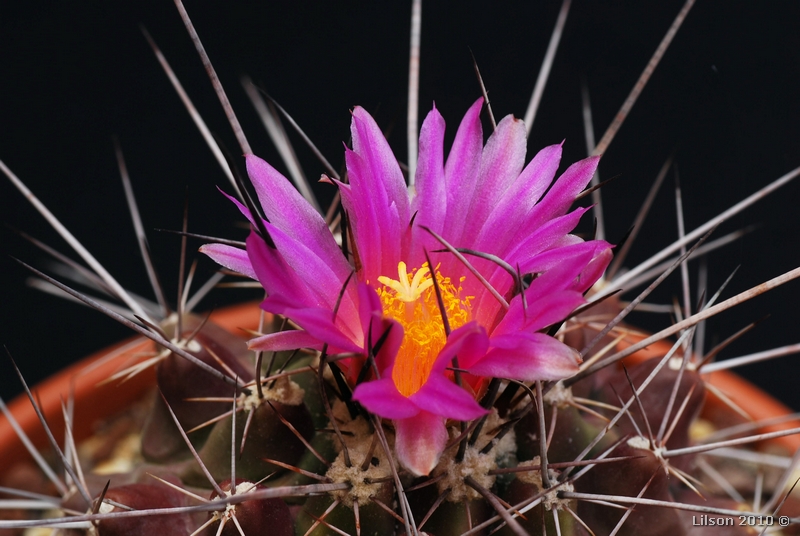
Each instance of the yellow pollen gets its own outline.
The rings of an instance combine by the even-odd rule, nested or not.
[[[393,367],[392,378],[399,392],[407,397],[417,392],[426,382],[436,358],[446,342],[446,334],[429,267],[426,263],[412,274],[408,274],[406,264],[401,261],[398,265],[398,281],[382,275],[377,279],[381,284],[377,291],[381,299],[384,314],[398,321],[404,327],[404,336]],[[460,298],[462,276],[457,287],[446,277],[436,271],[435,275],[451,331],[457,328],[469,321],[471,296]]]

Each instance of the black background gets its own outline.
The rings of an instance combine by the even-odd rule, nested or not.
[[[167,56],[207,123],[234,155],[240,152],[172,2],[151,1],[3,3],[0,9],[0,156],[125,286],[152,297],[140,260],[116,168],[111,136],[120,138],[147,228],[178,228],[188,186],[191,231],[241,238],[236,211],[215,189],[229,187],[143,38],[138,25],[145,25]],[[795,30],[800,11],[798,2],[739,2],[699,0],[600,165],[602,177],[621,176],[603,190],[609,240],[616,241],[625,233],[662,162],[676,146],[689,230],[800,164],[800,34]],[[240,86],[238,77],[247,73],[289,111],[336,167],[342,163],[342,143],[348,141],[349,109],[362,104],[390,133],[389,140],[399,159],[405,160],[405,118],[410,4],[403,2],[190,2],[186,4],[256,153],[283,169]],[[420,106],[422,118],[434,101],[448,123],[450,140],[463,112],[480,95],[471,64],[470,49],[478,61],[497,116],[524,115],[560,2],[473,2],[424,4],[423,10]],[[585,157],[579,82],[583,75],[591,92],[596,135],[599,139],[682,5],[679,1],[648,2],[575,0],[529,142],[529,152],[566,139],[564,164]],[[130,334],[100,314],[25,287],[26,272],[8,258],[9,254],[46,268],[47,258],[5,227],[2,231],[0,342],[8,347],[31,382],[92,351]],[[709,258],[709,286],[715,289],[738,264],[742,266],[724,298],[800,265],[797,202],[800,184],[791,184],[722,226],[720,233],[756,223],[756,230]],[[708,345],[768,314],[772,316],[722,354],[729,357],[800,341],[797,323],[800,282],[794,282],[712,320],[708,327]],[[677,238],[672,178],[667,180],[627,264],[642,260]],[[0,180],[1,221],[31,234],[67,253],[67,247],[6,179]],[[796,357],[786,357],[772,363],[741,369],[744,374],[798,409]],[[169,296],[176,296],[179,239],[151,231],[148,237]],[[0,393],[6,399],[20,391],[9,364],[0,364]],[[679,293],[679,278],[673,275],[652,299],[666,304]],[[258,295],[229,290],[204,301],[205,308]],[[314,179],[324,170],[306,149],[298,149],[305,172]],[[636,319],[652,328],[669,324],[667,316],[641,315]],[[199,273],[206,278],[215,267],[202,260]]]

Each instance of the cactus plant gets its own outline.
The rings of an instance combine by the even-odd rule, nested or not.
[[[777,524],[780,506],[789,472],[769,472],[762,456],[751,473],[729,473],[728,463],[701,454],[723,445],[702,446],[700,410],[717,389],[705,376],[704,347],[690,344],[699,319],[733,303],[716,293],[676,309],[682,318],[652,340],[614,318],[624,307],[614,294],[609,242],[571,234],[586,208],[569,209],[595,173],[598,157],[583,159],[556,175],[563,145],[544,147],[525,168],[525,124],[508,115],[485,141],[479,115],[489,112],[480,98],[467,111],[451,148],[445,142],[443,115],[434,108],[422,124],[414,187],[407,191],[401,169],[377,123],[362,107],[354,108],[344,174],[328,168],[325,180],[341,197],[339,216],[326,219],[279,173],[262,159],[247,153],[246,168],[251,184],[241,179],[225,187],[251,226],[246,243],[210,243],[200,249],[227,269],[259,282],[268,295],[260,306],[267,314],[248,344],[179,306],[173,315],[164,299],[160,315],[125,293],[133,324],[157,344],[145,361],[155,368],[159,393],[151,398],[139,437],[143,461],[124,473],[101,478],[77,459],[71,434],[57,450],[68,475],[50,477],[55,495],[17,493],[37,503],[13,503],[60,519],[1,522],[0,528],[47,526],[99,534],[136,534],[156,530],[172,534],[474,533],[665,534],[712,533],[711,521]],[[620,367],[616,359],[649,345],[658,357]],[[141,371],[129,362],[112,381],[123,381]],[[768,438],[746,429],[744,444]],[[663,349],[651,347],[671,335],[680,337]],[[797,276],[793,271],[771,281],[777,286]],[[68,404],[64,407],[68,430],[72,428]]]

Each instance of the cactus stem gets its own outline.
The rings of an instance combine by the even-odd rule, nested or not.
[[[635,401],[645,426],[650,449],[656,451],[659,446],[653,434],[649,420],[641,399],[630,377],[627,367],[623,363],[622,367],[626,380],[632,392]],[[644,435],[637,425],[636,422],[631,413],[620,397],[618,393],[614,392],[616,394],[621,406],[626,406],[625,413],[631,421],[639,436],[644,437]]]
[[[267,458],[263,458],[263,460],[271,464],[273,464],[303,475],[321,482],[332,482],[332,480],[326,476],[320,475],[314,472],[308,471],[298,467],[282,462],[278,460]]]
[[[358,499],[354,497],[353,504],[353,508],[356,531],[357,536],[361,536],[361,522],[359,506]]]
[[[702,493],[698,490],[697,486],[703,486],[702,482],[683,471],[670,465],[666,465],[668,472],[680,480],[700,498],[705,499]]]
[[[231,417],[232,421],[231,428],[231,457],[230,462],[231,466],[230,477],[230,494],[233,495],[236,493],[236,460],[237,456],[236,439],[236,420],[237,408],[236,389],[234,389],[234,398],[232,402]],[[246,438],[246,434],[243,432],[242,443],[239,451],[243,451]],[[251,416],[255,411],[250,411]],[[237,377],[237,384],[238,382],[238,375]]]
[[[441,492],[437,498],[419,523],[417,528],[421,530],[426,523],[435,512],[441,505],[451,492],[452,490],[448,488]],[[466,510],[469,511],[468,507]]]
[[[447,476],[445,473],[442,473],[433,477],[430,477],[420,483],[410,487],[405,490],[408,493],[427,487],[431,485],[435,484],[443,479]]]
[[[241,442],[239,449],[239,453],[240,457],[243,454],[246,443],[251,425],[255,414],[255,409],[249,410],[246,419]],[[232,429],[235,433],[235,421]],[[258,384],[260,387],[260,382]]]
[[[416,524],[411,521],[413,519],[410,506],[403,486],[396,468],[398,466],[393,457],[381,423],[381,419],[374,415],[370,415],[375,431],[378,436],[385,454],[389,462],[389,467],[393,477],[401,511],[407,536],[411,536],[412,532],[415,536],[419,536],[416,528]]]
[[[636,458],[635,456],[620,456],[620,457],[564,462],[549,462],[548,467],[552,469],[562,469],[572,467],[592,465],[600,465],[606,463],[616,463]],[[504,467],[491,470],[486,474],[493,475],[521,473],[541,470],[541,464],[531,462],[529,465],[523,462],[514,467]]]
[[[374,452],[378,442],[378,435],[373,433],[371,443],[369,448],[360,467],[362,471],[366,471],[370,464],[373,457]]]
[[[625,513],[621,517],[610,534],[610,536],[616,535],[622,527],[625,522],[632,513],[633,513],[634,509],[633,507],[627,507]],[[657,471],[652,474],[648,480],[642,487],[642,488],[637,495],[637,497],[642,497],[649,487],[653,480],[657,474]]]
[[[664,445],[668,442],[680,419],[687,406],[690,399],[695,390],[697,384],[693,384],[684,399],[674,417],[670,426],[664,435],[662,439],[659,439],[659,444]]]
[[[603,415],[589,407],[585,404],[579,403],[577,397],[574,402],[569,404],[571,406],[579,410],[595,417],[603,421],[608,422],[609,418]],[[606,404],[602,404],[602,407],[606,407],[607,409],[611,409],[616,412],[619,408]]]
[[[205,465],[180,424],[175,414],[165,396],[159,390],[159,393],[177,428],[184,441],[204,474],[206,478],[220,497],[225,497],[226,493],[222,490]]]
[[[464,481],[468,485],[477,491],[480,495],[484,497],[487,501],[495,510],[512,531],[519,536],[528,536],[528,532],[524,530],[516,519],[512,517],[508,510],[501,503],[498,497],[475,481],[471,476],[467,476]]]
[[[371,500],[372,503],[377,505],[397,520],[401,524],[405,525],[404,519],[398,515],[395,511],[383,502],[377,498],[373,497]]]
[[[577,522],[590,534],[593,534],[593,531],[591,529],[578,515],[568,504],[564,503],[563,510],[565,511]]]
[[[346,466],[350,467],[352,464],[349,456],[348,449],[334,415],[327,393],[326,384],[323,377],[324,369],[324,365],[326,361],[327,347],[326,343],[321,351],[320,364],[318,368],[318,379],[320,395],[328,417],[341,446]]]
[[[192,433],[196,431],[211,425],[215,423],[223,420],[231,416],[232,412],[228,411],[217,416],[186,431],[187,434]]]
[[[100,495],[94,502],[91,509],[91,514],[97,514],[99,511],[109,487],[111,481],[108,479]]]
[[[318,460],[327,466],[332,464],[324,458],[305,438],[295,427],[291,422],[284,418],[280,411],[276,408],[270,400],[267,400],[267,402],[278,418],[305,446]]]
[[[318,517],[311,513],[306,510],[305,509],[305,513],[315,520],[311,526],[306,532],[304,536],[308,536],[321,524],[336,531],[338,533],[348,536],[344,533],[328,524],[325,520],[328,515],[340,504],[340,500],[334,500],[330,506]]]
[[[209,503],[210,501],[204,497],[201,496],[181,487],[159,477],[158,476],[148,472],[147,475],[155,479],[165,485],[177,491],[202,503]]]

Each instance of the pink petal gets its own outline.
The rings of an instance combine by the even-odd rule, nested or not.
[[[566,291],[556,291],[533,301],[529,301],[526,307],[523,307],[522,299],[518,295],[512,302],[508,312],[497,326],[493,332],[493,336],[512,333],[523,330],[530,331],[537,331],[561,321],[579,306],[586,302],[580,292],[568,290]]]
[[[518,182],[522,185],[526,203],[536,203],[550,186],[554,178],[561,160],[563,141],[561,144],[553,145],[541,149],[519,175]]]
[[[407,419],[420,413],[420,409],[397,390],[391,377],[386,377],[379,380],[361,383],[355,388],[352,398],[363,405],[368,411],[384,418],[395,419]]]
[[[585,268],[594,256],[595,251],[599,248],[596,240],[589,242],[579,242],[575,244],[550,250],[535,256],[523,263],[518,264],[522,273],[542,273],[539,277],[533,281],[528,290],[534,300],[539,295],[545,294],[551,289],[556,288],[563,289],[572,283]],[[536,282],[543,278],[542,282]]]
[[[601,277],[612,257],[609,244],[604,241],[595,240],[588,242],[578,241],[572,244],[536,255],[519,265],[522,273],[535,273],[544,272],[540,277],[534,280],[526,293],[529,297],[529,303],[548,293],[554,288],[567,289],[582,293],[589,288]]]
[[[613,257],[611,247],[606,247],[601,249],[578,277],[572,287],[572,289],[582,293],[586,292],[594,283],[598,281],[610,263]]]
[[[376,200],[383,202],[386,207],[391,203],[397,204],[399,214],[406,217],[406,224],[408,220],[408,193],[406,184],[397,161],[382,132],[369,113],[360,107],[356,106],[352,114],[351,131],[353,146],[353,151],[361,156],[369,166],[373,182],[364,193],[369,192],[374,195]]]
[[[242,214],[246,218],[250,221],[251,224],[255,224],[255,220],[249,209],[241,202],[233,196],[225,192],[220,188],[218,186],[218,190],[230,201],[237,207]]]
[[[370,164],[356,152],[347,150],[345,156],[350,184],[346,185],[339,183],[343,206],[350,220],[355,242],[354,246],[363,269],[359,273],[359,281],[375,281],[380,275],[396,275],[398,261],[403,259],[402,238],[408,227],[409,219],[407,213],[401,215],[396,201],[388,197],[380,184],[381,178],[373,176]],[[407,202],[407,194],[403,192],[403,201]]]
[[[417,407],[440,416],[463,421],[475,419],[486,414],[487,410],[481,407],[468,392],[443,376],[432,373],[420,390],[409,398]]]
[[[558,380],[574,375],[577,371],[581,360],[578,352],[550,336],[540,333],[518,333],[492,338],[491,343],[493,347],[477,364],[470,368],[470,372],[475,375],[514,379],[522,381],[549,380]]]
[[[503,258],[513,265],[526,262],[535,255],[559,246],[562,239],[576,227],[582,217],[590,208],[581,207],[565,215],[553,218],[532,232],[528,231],[522,236],[515,238],[508,253]]]
[[[280,295],[298,305],[302,304],[310,306],[318,305],[318,300],[311,291],[303,280],[299,278],[287,263],[278,250],[270,247],[264,241],[257,233],[252,232],[247,240],[247,253],[253,268],[258,278],[268,295]]]
[[[581,216],[588,209],[580,208],[571,213],[554,219],[532,232],[528,231],[528,236],[515,243],[509,245],[513,247],[512,251],[500,256],[511,266],[519,266],[522,273],[545,271],[543,267],[536,265],[537,269],[533,269],[525,263],[543,251],[560,247],[568,235],[566,234],[574,228]],[[511,288],[512,281],[506,270],[498,266],[491,266],[486,273],[490,274],[487,278],[491,285],[500,292],[504,293]],[[474,310],[483,310],[487,305],[494,306],[495,298],[487,292],[480,291],[470,294],[476,296],[474,303]],[[578,243],[583,243],[581,239],[576,239]]]
[[[382,133],[372,117],[362,108],[356,107],[353,112],[351,127],[353,151],[346,151],[346,160],[352,195],[346,196],[342,190],[343,202],[353,224],[360,256],[364,269],[361,280],[374,281],[378,276],[395,274],[402,252],[397,249],[410,222],[408,190],[396,159]]]
[[[292,350],[300,348],[311,348],[317,350],[321,350],[323,344],[317,339],[305,331],[299,330],[290,330],[275,333],[271,333],[254,338],[248,341],[248,349],[258,351],[277,351]]]
[[[450,365],[453,358],[457,356],[460,368],[468,368],[476,361],[484,355],[488,349],[489,341],[485,328],[476,322],[472,321],[452,331],[448,337],[447,341],[437,357],[433,367],[433,372],[440,372]]]
[[[596,169],[599,162],[600,156],[593,156],[572,164],[557,180],[541,201],[535,207],[525,223],[527,228],[536,228],[553,218],[564,214],[574,202],[576,196],[588,184]]]
[[[261,253],[274,256],[279,255],[290,274],[273,276],[259,279],[269,295],[274,295],[274,277],[288,277],[302,283],[309,301],[303,300],[306,304],[331,310],[339,303],[339,314],[347,320],[353,334],[357,331],[358,320],[355,299],[355,288],[350,286],[342,293],[342,288],[350,272],[342,275],[330,266],[335,263],[333,259],[321,258],[305,244],[294,239],[272,224],[265,222],[265,227],[277,249],[273,250],[267,245],[259,245]],[[253,240],[248,239],[248,251],[256,241],[263,243],[257,235]],[[337,249],[336,256],[342,261],[343,255]],[[251,261],[256,269],[256,262],[251,255]]]
[[[296,301],[314,306],[332,307],[339,298],[339,292],[351,269],[344,259],[340,249],[335,249],[334,258],[321,258],[305,244],[296,240],[271,223],[262,222],[275,246],[268,246],[256,232],[252,232],[247,241],[247,249],[249,260],[260,282],[269,295],[278,294]],[[344,293],[340,306],[346,318],[356,319],[353,291]],[[238,201],[224,193],[253,224],[253,219],[248,209]],[[334,267],[342,262],[348,267],[346,273]]]
[[[422,125],[419,140],[419,156],[417,165],[415,182],[416,194],[412,202],[411,213],[418,212],[415,220],[416,224],[430,227],[440,233],[443,225],[447,207],[447,196],[444,172],[444,161],[443,148],[445,128],[445,122],[438,110],[434,107],[428,114]]]
[[[394,421],[396,432],[395,447],[399,460],[403,466],[416,476],[427,476],[437,464],[447,442],[447,432],[445,426],[445,420],[441,417],[425,411],[420,411],[418,415],[408,418]]]
[[[382,304],[378,295],[375,289],[364,283],[358,283],[351,280],[350,284],[357,285],[358,298],[359,304],[359,315],[362,320],[362,329],[366,334],[369,325],[371,316],[376,313],[382,315]]]
[[[354,333],[348,329],[354,322],[345,322],[338,314],[334,322],[332,310],[319,307],[307,306],[297,304],[278,295],[274,295],[267,298],[262,304],[262,308],[267,311],[283,315],[290,318],[317,340],[327,343],[338,350],[357,353],[361,353],[363,349],[363,333]]]
[[[256,280],[257,276],[246,251],[232,246],[221,244],[207,244],[199,247],[199,252],[205,254],[220,265],[250,278]]]
[[[388,370],[389,375],[398,350],[402,342],[404,334],[403,327],[395,320],[383,317],[380,299],[374,289],[363,283],[358,283],[359,307],[363,333],[368,334],[364,336],[365,352],[374,349],[384,336],[386,337],[381,346],[375,359],[378,370],[383,374]],[[366,347],[371,344],[371,348]]]
[[[519,233],[530,234],[530,228],[520,229],[521,224],[525,216],[530,212],[552,181],[561,159],[562,149],[561,144],[549,146],[541,150],[525,168],[512,185],[493,208],[476,241],[476,249],[487,252],[503,255],[506,249],[512,244],[519,240],[514,237]]]
[[[446,238],[460,237],[468,213],[471,197],[475,189],[481,164],[483,137],[480,116],[483,100],[479,98],[469,109],[462,120],[457,132],[445,166],[445,175],[447,198],[447,217],[442,235]]]
[[[499,124],[488,140],[482,154],[480,174],[470,204],[469,215],[461,238],[472,242],[479,233],[489,215],[507,190],[519,176],[524,164],[527,138],[524,123],[512,116],[506,116]]]
[[[350,272],[350,267],[341,254],[339,249],[323,218],[302,196],[288,180],[265,161],[253,155],[246,155],[246,167],[267,219],[274,225],[293,239],[303,244],[318,257],[326,260],[341,281]]]

